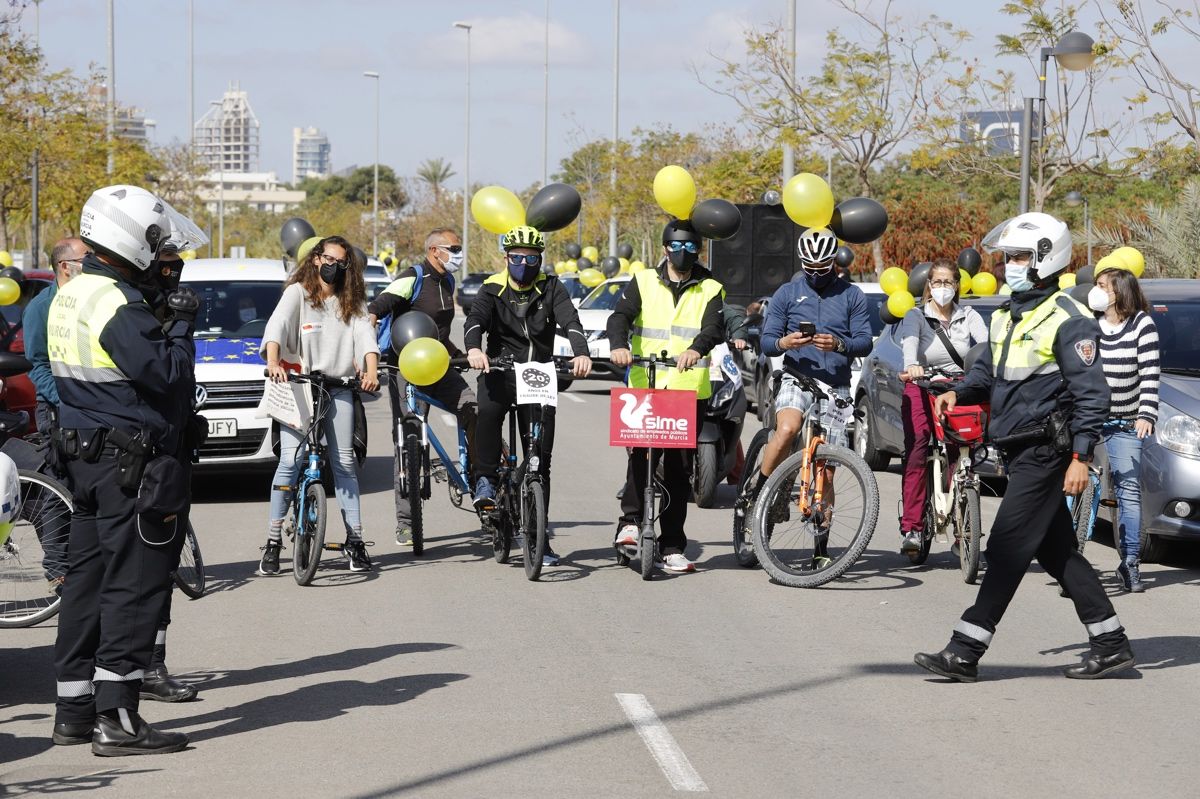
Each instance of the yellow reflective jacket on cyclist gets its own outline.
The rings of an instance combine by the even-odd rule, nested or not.
[[[683,290],[677,303],[672,291],[663,281],[657,270],[644,270],[633,275],[641,298],[641,308],[631,327],[630,350],[636,356],[653,356],[665,350],[671,358],[688,349],[701,330],[705,312],[712,299],[724,295],[723,287],[704,270],[702,278]],[[683,371],[659,366],[656,373],[656,387],[695,391],[698,399],[706,399],[712,394],[707,359],[703,359],[691,369]],[[628,382],[631,387],[649,387],[646,367],[636,366],[630,368]]]

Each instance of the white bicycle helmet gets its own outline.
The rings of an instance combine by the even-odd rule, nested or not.
[[[838,239],[832,231],[827,228],[812,228],[805,231],[799,238],[797,244],[798,253],[801,261],[806,265],[822,263],[833,259],[839,247]]]
[[[1072,243],[1070,231],[1064,222],[1048,214],[1037,212],[1029,212],[1012,218],[994,228],[984,239],[982,245],[990,252],[1003,252],[1007,255],[1012,256],[1029,253],[1033,255],[1031,266],[1038,279],[1043,280],[1067,267],[1071,261]]]
[[[116,185],[99,189],[89,197],[82,211],[80,225],[80,238],[97,251],[118,259],[122,263],[139,271],[147,270],[170,235],[172,228],[164,202],[147,190],[131,185]]]
[[[13,460],[6,454],[0,452],[0,546],[7,542],[14,524],[20,513],[22,504],[19,480],[18,468]]]

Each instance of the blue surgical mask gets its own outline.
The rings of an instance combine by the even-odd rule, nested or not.
[[[1034,286],[1028,275],[1030,268],[1029,264],[1021,264],[1014,262],[1010,262],[1005,265],[1005,281],[1013,293],[1018,293],[1030,290]]]

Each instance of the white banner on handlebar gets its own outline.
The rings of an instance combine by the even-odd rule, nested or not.
[[[517,405],[539,405],[556,407],[558,398],[557,375],[554,363],[526,362],[528,363],[514,363],[513,368],[515,377],[517,400]]]

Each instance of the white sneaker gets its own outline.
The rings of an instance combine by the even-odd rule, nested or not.
[[[682,553],[674,553],[664,557],[662,567],[665,571],[681,573],[685,573],[694,572],[695,568],[693,563],[688,560]]]
[[[639,528],[633,524],[625,524],[619,530],[614,543],[618,546],[637,546],[639,538]]]

